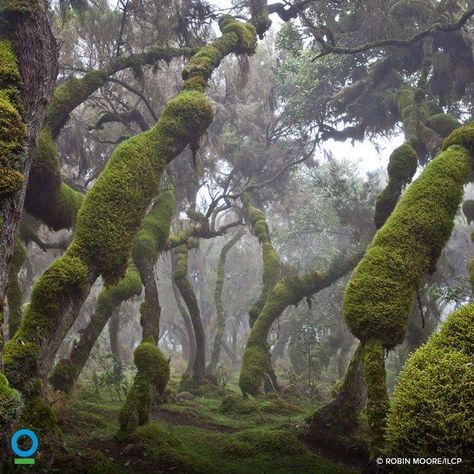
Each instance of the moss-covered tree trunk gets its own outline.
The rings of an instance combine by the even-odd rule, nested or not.
[[[130,264],[124,276],[117,284],[105,287],[101,291],[99,295],[95,311],[89,322],[81,333],[79,341],[75,343],[68,358],[60,360],[54,368],[50,377],[50,382],[56,390],[60,390],[67,393],[71,391],[87,361],[96,342],[108,322],[113,314],[119,307],[122,302],[140,294],[142,290],[142,286],[139,274],[135,266]]]
[[[119,341],[120,321],[120,315],[119,308],[116,308],[112,313],[110,318],[108,327],[109,333],[110,350],[112,355],[114,368],[114,372],[118,375],[122,373],[122,361],[121,357]]]
[[[34,0],[23,2],[1,0],[0,5],[0,176],[0,315],[3,310],[3,305],[8,279],[8,267],[13,254],[31,163],[31,158],[37,145],[39,132],[45,116],[47,105],[51,97],[53,84],[57,73],[57,49],[55,40],[51,32],[48,16],[43,2]]]
[[[189,62],[183,72],[184,85],[182,91],[167,103],[156,125],[151,129],[120,144],[113,153],[106,167],[85,198],[77,218],[73,240],[63,256],[51,265],[37,281],[32,291],[31,301],[15,337],[5,347],[5,369],[14,386],[19,388],[32,402],[37,400],[43,391],[43,385],[59,346],[75,320],[80,307],[89,293],[92,284],[100,274],[107,285],[115,283],[125,271],[133,237],[137,231],[151,201],[158,191],[164,167],[189,145],[193,150],[197,149],[200,138],[212,121],[212,107],[204,93],[207,81],[222,59],[230,53],[253,54],[256,46],[255,28],[249,24],[239,22],[225,14],[219,21],[222,36],[200,50]],[[27,407],[26,412],[31,415],[31,410]]]
[[[191,377],[195,358],[196,356],[196,344],[192,322],[190,317],[181,301],[181,296],[175,282],[173,280],[172,284],[175,300],[180,314],[183,319],[186,333],[186,339],[183,339],[181,343],[183,347],[183,356],[187,349],[187,365],[183,376],[187,379]],[[173,253],[171,258],[172,264],[172,271],[174,275],[176,266],[175,263],[175,257]]]
[[[176,267],[173,275],[174,281],[186,305],[192,323],[196,347],[196,351],[193,364],[192,380],[195,385],[199,385],[203,383],[205,378],[205,363],[206,359],[205,352],[205,336],[200,315],[200,311],[196,296],[188,277],[188,246],[185,244],[179,246],[175,249],[176,263]]]
[[[214,298],[216,309],[216,331],[210,357],[209,363],[206,369],[207,374],[211,376],[215,374],[216,368],[220,357],[225,329],[226,316],[222,300],[222,295],[225,277],[225,267],[227,255],[232,248],[240,239],[245,234],[242,230],[235,233],[233,237],[222,247],[219,258],[216,276],[216,281],[214,294]]]
[[[454,219],[463,195],[463,186],[469,178],[473,170],[474,125],[471,124],[457,129],[445,140],[442,151],[425,169],[406,191],[391,214],[378,232],[352,276],[346,288],[343,309],[345,319],[352,333],[359,338],[364,346],[364,374],[368,393],[367,414],[369,422],[371,459],[383,452],[387,398],[385,384],[385,368],[383,362],[383,351],[391,349],[402,342],[405,336],[408,320],[416,290],[426,273],[434,271],[438,258],[452,231]]]
[[[156,392],[161,398],[169,380],[170,374],[169,362],[158,347],[159,333],[159,322],[161,310],[159,299],[157,283],[155,278],[154,269],[158,257],[164,249],[169,236],[174,204],[174,189],[167,189],[160,193],[153,208],[144,220],[141,228],[134,239],[132,247],[132,257],[139,271],[142,283],[145,289],[145,298],[140,308],[142,332],[142,341],[135,351],[134,356],[137,372],[132,386],[120,413],[120,429],[122,434],[129,433],[139,426],[148,422],[151,408]]]
[[[324,445],[343,451],[357,451],[361,448],[355,444],[351,438],[359,428],[359,423],[358,418],[362,409],[364,408],[366,400],[366,393],[362,366],[363,347],[359,344],[351,360],[344,376],[343,382],[334,399],[317,410],[313,415],[310,421],[308,438]]]
[[[352,258],[348,258],[342,261],[336,260],[327,272],[323,274],[316,272],[299,277],[287,278],[280,280],[269,293],[265,305],[253,326],[246,345],[239,378],[239,386],[244,394],[256,395],[260,390],[268,365],[269,358],[267,336],[273,323],[288,306],[297,304],[304,299],[331,285],[354,268],[362,255],[357,255]]]

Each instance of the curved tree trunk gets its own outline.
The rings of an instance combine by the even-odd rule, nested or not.
[[[346,371],[343,383],[336,396],[333,400],[316,411],[310,421],[308,437],[312,440],[336,450],[348,450],[352,444],[347,442],[351,437],[359,428],[358,418],[362,409],[364,408],[366,400],[366,393],[364,380],[362,363],[363,349],[361,344],[359,344]]]
[[[287,278],[279,281],[269,294],[265,305],[251,330],[244,353],[239,380],[239,385],[243,393],[254,395],[258,393],[265,379],[268,368],[268,333],[273,323],[288,306],[297,304],[302,300],[331,285],[354,268],[362,255],[357,255],[344,261],[336,260],[325,274],[316,272],[300,277]]]
[[[196,296],[188,278],[188,249],[187,245],[180,245],[175,249],[176,263],[176,267],[173,276],[177,287],[188,309],[190,318],[192,322],[196,347],[196,354],[194,360],[192,378],[194,384],[200,385],[204,382],[205,374],[205,337],[201,319],[199,307]]]
[[[169,380],[170,374],[169,362],[157,346],[159,338],[159,322],[161,311],[157,284],[154,272],[154,267],[168,240],[174,204],[174,189],[167,189],[160,193],[153,208],[144,220],[141,228],[134,239],[132,247],[132,257],[139,271],[142,283],[145,289],[145,298],[140,308],[142,332],[142,340],[134,353],[134,360],[137,370],[134,381],[119,415],[120,421],[120,430],[122,434],[130,433],[138,426],[145,424],[149,421],[150,411],[156,392],[161,398]]]
[[[108,327],[109,333],[110,348],[113,360],[114,368],[114,373],[118,374],[122,373],[122,363],[119,344],[120,315],[119,308],[116,308],[112,313],[110,318]]]
[[[240,229],[222,248],[220,254],[217,271],[214,297],[216,309],[216,331],[209,362],[205,372],[209,375],[214,375],[220,356],[224,336],[226,315],[223,306],[222,299],[222,295],[225,276],[225,266],[227,255],[232,248],[240,239],[244,235],[244,231]]]
[[[223,34],[191,59],[183,72],[184,83],[182,91],[167,103],[157,123],[153,128],[122,143],[117,147],[104,170],[84,199],[75,227],[74,238],[63,256],[51,265],[38,280],[33,288],[31,301],[16,335],[5,347],[5,369],[13,384],[34,401],[44,390],[43,384],[58,348],[76,318],[79,309],[90,291],[90,287],[98,276],[102,275],[106,284],[113,284],[124,274],[133,236],[137,231],[151,201],[157,192],[164,167],[189,145],[196,151],[200,138],[212,121],[212,107],[203,93],[208,79],[221,60],[230,53],[253,54],[256,46],[255,28],[247,23],[242,23],[229,16],[225,15],[218,21]]]
[[[186,379],[192,376],[193,367],[196,355],[196,344],[192,322],[190,317],[182,303],[180,294],[175,282],[173,280],[172,284],[175,300],[179,311],[183,319],[187,336],[187,340],[182,339],[183,353],[184,356],[184,347],[186,347],[188,352],[188,360],[186,369],[183,375]],[[172,254],[171,258],[172,262],[172,271],[175,272],[175,256]]]

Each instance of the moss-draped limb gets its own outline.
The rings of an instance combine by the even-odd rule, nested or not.
[[[187,245],[180,245],[175,250],[175,270],[173,274],[174,281],[186,305],[192,322],[196,347],[196,352],[193,364],[193,369],[192,378],[194,383],[198,385],[203,383],[205,375],[205,336],[200,314],[200,310],[196,296],[188,277],[188,255],[189,251]]]
[[[13,386],[26,393],[33,391],[38,396],[42,388],[41,379],[45,379],[58,348],[77,316],[78,311],[88,294],[92,283],[102,274],[106,285],[114,284],[125,272],[132,239],[138,229],[150,202],[157,193],[164,167],[189,145],[196,149],[200,138],[212,121],[212,106],[203,93],[206,82],[213,70],[225,56],[231,53],[252,54],[256,47],[255,28],[224,15],[219,22],[223,35],[200,50],[190,61],[185,71],[183,90],[166,104],[157,123],[153,128],[122,143],[116,148],[102,173],[86,196],[77,217],[74,238],[63,256],[47,269],[38,280],[33,288],[31,301],[16,336],[6,346],[5,370],[13,375],[11,382]],[[22,363],[29,369],[17,372]]]
[[[257,238],[261,246],[262,252],[262,263],[263,267],[262,274],[262,289],[259,298],[249,310],[249,321],[251,328],[264,306],[269,293],[281,276],[281,264],[279,256],[272,244],[269,229],[265,215],[262,210],[254,207],[251,203],[251,198],[249,194],[244,194],[242,197],[243,208],[249,226],[252,232]]]
[[[22,266],[26,259],[26,253],[21,241],[17,239],[13,256],[13,258],[10,264],[8,278],[7,296],[8,304],[8,319],[9,337],[12,338],[20,325],[22,313],[22,294],[18,278],[18,274]]]
[[[160,193],[153,208],[144,220],[140,229],[132,242],[132,256],[139,271],[142,283],[145,289],[145,298],[140,308],[142,332],[142,341],[135,351],[134,359],[137,367],[137,374],[120,413],[120,426],[121,432],[130,432],[138,426],[148,422],[150,413],[151,405],[156,393],[162,397],[170,376],[169,363],[157,345],[159,337],[159,320],[161,311],[157,284],[154,273],[154,266],[168,239],[175,200],[174,195],[174,190],[170,188]]]
[[[222,297],[225,275],[225,267],[227,255],[232,248],[240,239],[244,235],[244,231],[240,230],[234,234],[234,235],[229,241],[225,243],[221,250],[219,258],[216,276],[216,281],[214,294],[214,298],[216,309],[216,331],[210,357],[209,363],[205,371],[210,375],[214,375],[220,356],[224,336],[226,315],[223,306]]]
[[[297,305],[300,301],[313,295],[319,291],[331,285],[354,268],[362,255],[358,255],[354,257],[345,259],[341,262],[338,258],[325,273],[314,272],[300,277],[285,278],[279,281],[270,292],[263,308],[252,328],[245,349],[239,379],[239,386],[243,393],[254,395],[258,393],[262,384],[268,362],[268,346],[267,339],[268,333],[273,323],[289,305]]]
[[[114,58],[104,69],[90,71],[81,78],[71,77],[55,89],[53,98],[49,105],[47,116],[41,133],[39,147],[32,164],[25,202],[26,210],[54,230],[73,227],[83,196],[74,190],[61,180],[58,154],[55,141],[72,111],[92,94],[106,83],[112,75],[127,68],[155,64],[162,59],[168,62],[173,58],[180,56],[188,57],[192,55],[194,50],[190,48],[171,48],[153,47],[147,52]]]
[[[472,432],[474,428],[474,370],[474,304],[469,304],[450,314],[436,334],[432,335],[426,344],[411,354],[400,374],[391,400],[387,420],[385,456],[431,457],[444,456],[448,452],[450,456],[463,458],[463,463],[441,472],[471,472],[472,468],[470,461],[472,454]]]
[[[409,143],[405,143],[394,150],[390,156],[389,163],[387,168],[389,180],[386,187],[378,197],[376,202],[374,218],[374,222],[377,229],[382,226],[395,207],[401,194],[403,186],[409,184],[415,173],[417,168],[417,157],[416,152]]]
[[[55,389],[68,393],[70,392],[78,378],[89,357],[90,353],[108,321],[115,310],[119,307],[122,302],[140,294],[142,290],[142,286],[139,273],[132,263],[127,270],[123,278],[116,284],[104,287],[100,292],[94,313],[91,317],[90,321],[81,333],[79,341],[75,343],[68,358],[60,360],[52,371],[50,378],[50,382]]]
[[[351,332],[364,343],[368,341],[379,341],[383,349],[391,349],[402,342],[405,334],[412,303],[416,290],[425,274],[434,270],[438,258],[451,233],[455,216],[462,198],[464,184],[469,177],[472,168],[474,144],[474,128],[471,124],[455,130],[443,143],[444,150],[428,165],[415,182],[408,188],[383,226],[377,233],[347,285],[344,297],[343,313]],[[381,425],[377,424],[369,440],[378,444],[370,447],[372,453],[381,452]],[[382,391],[368,392],[369,404],[383,408],[384,400],[371,400],[371,395],[384,397]],[[377,414],[383,418],[380,423],[384,422],[383,412],[379,409]],[[364,358],[364,363],[370,363],[370,354]]]
[[[357,431],[359,425],[358,417],[365,405],[366,399],[366,392],[363,374],[363,367],[362,363],[363,349],[361,344],[359,344],[351,360],[344,376],[343,382],[334,399],[317,410],[311,418],[309,429],[309,438],[325,445],[340,450],[348,449],[350,437]]]

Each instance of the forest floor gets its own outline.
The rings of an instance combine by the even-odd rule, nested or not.
[[[168,401],[154,408],[151,421],[148,425],[138,428],[132,437],[119,443],[114,439],[118,429],[118,413],[122,402],[104,393],[98,395],[80,388],[58,413],[66,448],[70,454],[83,460],[78,464],[89,467],[82,472],[103,474],[114,473],[192,473],[215,474],[222,473],[263,474],[310,473],[337,474],[358,472],[357,462],[304,442],[298,434],[302,432],[305,418],[314,410],[314,402],[305,397],[262,396],[257,399],[243,399],[235,389],[229,388],[224,395],[221,388],[208,385],[193,394],[188,392],[170,396]],[[177,387],[178,381],[174,380],[171,385]],[[65,472],[59,466],[56,472]]]

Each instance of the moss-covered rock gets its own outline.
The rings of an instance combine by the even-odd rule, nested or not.
[[[469,460],[473,450],[472,435],[474,428],[474,370],[474,305],[470,304],[452,313],[441,326],[439,332],[430,337],[427,343],[410,356],[401,372],[391,400],[387,419],[386,456],[421,457],[445,457],[448,452],[450,457],[461,457],[465,462],[450,469],[447,465],[437,472],[470,472]]]

